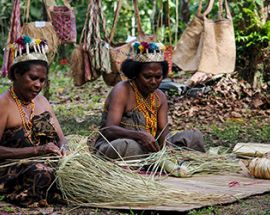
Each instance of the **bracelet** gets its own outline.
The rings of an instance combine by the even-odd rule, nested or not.
[[[67,148],[66,144],[62,144],[60,148],[60,151],[64,150],[65,152],[67,149]]]

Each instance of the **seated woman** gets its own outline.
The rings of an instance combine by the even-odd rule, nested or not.
[[[146,154],[159,151],[164,144],[176,144],[180,146],[184,146],[204,152],[203,140],[202,135],[199,131],[192,130],[179,132],[173,135],[168,135],[168,103],[165,94],[158,88],[163,78],[167,76],[168,70],[168,65],[164,58],[164,46],[159,43],[148,43],[144,42],[140,43],[137,42],[133,44],[133,54],[132,59],[128,59],[124,61],[121,68],[128,80],[120,82],[112,89],[105,102],[105,109],[103,113],[100,134],[95,144],[96,154],[103,155],[111,159],[118,159],[120,156],[126,159],[131,159]]]
[[[0,95],[0,162],[5,165],[8,159],[21,159],[39,156],[40,155],[52,154],[58,156],[64,156],[66,148],[66,142],[63,133],[50,104],[44,96],[38,95],[43,88],[46,82],[48,73],[48,61],[45,53],[47,48],[46,41],[31,38],[27,36],[23,36],[18,39],[15,44],[11,45],[11,50],[15,55],[14,61],[9,71],[8,77],[12,81],[12,85],[9,90]],[[23,163],[14,165],[4,168],[0,168],[0,180],[1,186],[0,193],[5,196],[8,201],[25,206],[38,202],[46,204],[46,192],[54,180],[54,175],[53,168],[46,164],[37,162],[27,163]],[[54,195],[60,193],[55,188],[50,189],[48,200],[52,200]]]

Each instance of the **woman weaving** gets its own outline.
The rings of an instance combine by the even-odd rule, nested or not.
[[[65,154],[66,142],[63,133],[50,104],[45,97],[38,95],[44,86],[47,79],[48,71],[48,61],[45,53],[48,47],[45,40],[33,39],[27,36],[17,38],[16,42],[9,47],[15,56],[14,61],[9,71],[8,77],[12,81],[12,85],[9,90],[0,95],[0,162],[6,164],[8,159],[21,159],[39,156],[40,155],[52,154],[58,156],[62,156]],[[24,206],[37,202],[46,204],[45,198],[47,190],[54,180],[53,168],[43,163],[22,163],[4,168],[0,168],[0,179],[1,187],[0,192],[5,195],[7,200]],[[50,194],[48,199],[52,200]],[[53,194],[53,187],[51,190]]]
[[[95,145],[97,155],[103,155],[111,159],[118,159],[120,156],[126,159],[131,159],[135,157],[153,152],[159,151],[162,146],[167,142],[196,149],[204,152],[202,136],[200,132],[196,131],[188,131],[178,132],[174,135],[168,138],[168,108],[167,99],[164,93],[158,88],[163,78],[167,76],[168,70],[168,65],[164,58],[165,45],[158,43],[134,42],[133,47],[133,52],[132,59],[128,59],[124,61],[121,68],[128,80],[120,82],[112,89],[105,102],[105,109],[103,113],[100,134]]]

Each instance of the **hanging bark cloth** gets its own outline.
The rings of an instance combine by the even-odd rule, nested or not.
[[[126,78],[121,71],[121,65],[124,60],[129,56],[131,48],[131,44],[136,40],[131,41],[127,43],[114,44],[113,40],[115,33],[119,17],[120,12],[122,5],[122,0],[118,0],[117,7],[114,18],[113,25],[110,35],[109,40],[110,48],[110,52],[111,66],[112,72],[110,73],[105,73],[103,74],[103,78],[107,85],[112,86],[113,86],[117,83],[122,80],[125,80]],[[138,4],[136,0],[133,0],[134,10],[135,15],[136,19],[137,27],[138,40],[150,42],[155,40],[157,36],[153,35],[145,35],[141,27],[141,20],[140,18]]]
[[[102,75],[106,84],[112,86],[125,78],[120,72],[121,63],[127,58],[131,47],[131,43],[123,44],[116,46],[113,44],[113,40],[120,11],[122,4],[122,0],[118,1],[117,7],[111,32],[110,37],[107,36],[105,20],[102,11],[101,0],[90,0],[88,6],[84,27],[81,34],[80,43],[73,52],[72,57],[72,73],[75,85],[80,86],[89,81],[93,81]],[[137,2],[134,1],[135,14],[137,19],[138,39],[144,41],[152,41],[155,39],[155,35],[145,35],[142,30]]]
[[[80,86],[84,84],[89,81],[93,81],[100,77],[101,74],[106,73],[110,73],[111,69],[108,40],[105,23],[105,20],[103,16],[101,4],[101,0],[89,0],[84,26],[82,31],[79,45],[77,45],[71,56],[71,66],[73,79],[76,86]]]
[[[176,48],[173,54],[173,62],[179,66],[183,71],[194,71],[209,74],[223,74],[234,72],[236,53],[234,32],[232,18],[227,0],[218,0],[218,19],[214,20],[207,18],[208,15],[212,10],[215,0],[210,0],[206,10],[202,14],[202,0],[200,0],[198,10],[196,15],[186,28],[176,46]],[[226,18],[223,14],[223,3],[225,3]]]
[[[116,44],[118,45],[113,44],[113,40],[115,33],[122,5],[123,0],[119,0],[117,4],[117,7],[115,13],[113,24],[109,38],[110,50],[111,73],[105,73],[103,74],[103,78],[106,84],[110,86],[113,86],[120,81],[126,79],[124,75],[122,74],[120,70],[122,62],[128,57],[131,48],[131,44],[133,41],[123,44]]]
[[[89,2],[87,15],[86,20],[82,34],[83,50],[87,51],[89,56],[91,70],[91,74],[87,75],[89,80],[92,81],[96,79],[103,73],[111,73],[111,68],[109,52],[109,47],[108,40],[105,23],[105,20],[103,16],[101,4],[101,0],[90,0]],[[105,34],[102,39],[101,33]]]
[[[93,80],[94,80],[99,76],[95,74],[93,76],[91,69],[89,55],[88,51],[83,49],[87,46],[86,41],[86,34],[87,24],[89,20],[89,14],[91,10],[91,6],[89,1],[84,27],[81,33],[81,35],[79,43],[73,51],[71,55],[71,66],[73,81],[75,86],[81,86],[87,82]]]
[[[13,2],[13,6],[12,13],[10,21],[10,28],[8,36],[7,43],[8,44],[14,43],[16,39],[20,36],[21,27],[20,20],[20,0],[14,0]],[[6,48],[4,52],[3,62],[2,71],[2,75],[5,77],[7,74],[14,58],[13,56],[14,54],[11,50],[11,49]]]

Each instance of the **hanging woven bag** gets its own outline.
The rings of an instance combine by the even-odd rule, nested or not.
[[[50,11],[51,19],[52,23],[59,38],[62,44],[63,43],[75,43],[77,38],[76,24],[76,20],[73,8],[69,4],[68,0],[63,0],[64,4],[65,5],[59,6],[54,6],[52,11]]]

